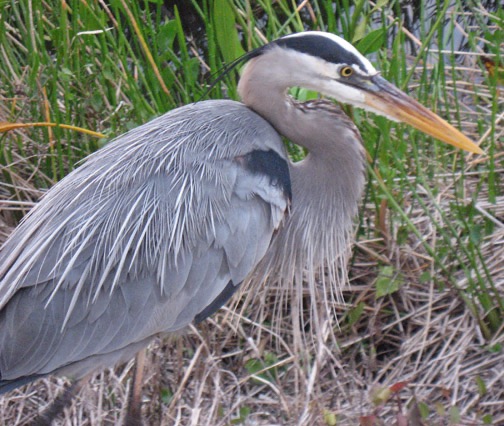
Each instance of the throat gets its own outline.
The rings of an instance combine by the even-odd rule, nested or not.
[[[287,284],[289,282],[308,282],[312,286],[321,279],[326,279],[332,288],[341,289],[346,281],[347,260],[351,250],[354,221],[364,185],[364,165],[362,152],[358,151],[355,164],[334,163],[333,159],[311,153],[303,160],[290,166],[293,194],[291,211],[283,226],[273,240],[263,266],[268,271],[267,275],[278,277]]]

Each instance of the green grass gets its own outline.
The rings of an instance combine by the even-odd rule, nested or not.
[[[207,94],[212,78],[228,63],[248,51],[282,35],[306,29],[323,29],[343,36],[369,56],[383,76],[453,123],[476,140],[488,130],[483,146],[489,159],[475,163],[474,157],[452,149],[412,129],[362,111],[346,108],[359,128],[370,157],[369,180],[361,213],[357,241],[381,240],[375,247],[388,261],[379,261],[375,271],[393,266],[393,270],[441,290],[449,288],[476,320],[485,343],[495,343],[503,331],[504,303],[501,280],[488,243],[499,231],[504,217],[487,208],[495,222],[485,216],[477,206],[483,201],[502,206],[502,132],[497,120],[504,108],[497,75],[489,76],[477,56],[461,65],[453,54],[436,54],[437,45],[448,51],[453,46],[453,34],[460,26],[468,32],[468,50],[482,55],[482,38],[487,41],[487,53],[497,55],[496,62],[502,62],[498,46],[504,41],[504,13],[483,14],[476,10],[478,35],[470,29],[469,16],[462,14],[464,1],[439,1],[436,10],[420,7],[417,55],[408,55],[405,46],[412,41],[400,28],[400,3],[380,1],[375,6],[365,2],[311,0],[308,7],[297,11],[295,1],[190,0],[202,28],[193,39],[176,7],[170,15],[163,12],[163,1],[112,0],[108,2],[73,0],[26,1],[0,0],[0,122],[50,122],[76,126],[106,134],[104,141],[72,130],[57,128],[29,128],[0,134],[0,196],[9,202],[15,216],[5,214],[4,221],[13,227],[26,211],[15,203],[36,198],[27,188],[46,189],[71,171],[82,158],[101,147],[107,140],[176,107],[201,99],[206,94],[207,98],[236,97],[237,75],[231,74]],[[407,265],[399,255],[411,249],[423,256],[416,266]],[[358,294],[350,294],[347,301],[359,307],[359,315],[365,315]],[[353,315],[349,329],[360,320]],[[364,255],[356,251],[355,263]],[[293,149],[293,155],[299,156],[301,151]],[[409,268],[421,268],[413,274]],[[387,221],[378,221],[381,214]]]

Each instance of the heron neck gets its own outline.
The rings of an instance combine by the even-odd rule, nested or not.
[[[273,243],[280,249],[271,251],[265,263],[285,271],[294,265],[303,268],[318,264],[329,264],[338,258],[341,267],[344,262],[341,257],[348,248],[352,226],[364,185],[364,175],[365,157],[358,132],[351,120],[337,106],[325,101],[298,103],[287,95],[287,87],[275,78],[279,70],[274,70],[257,62],[248,65],[240,80],[239,91],[245,104],[268,121],[280,134],[310,151],[303,161],[290,164],[293,193],[292,207],[289,218]],[[276,253],[283,253],[280,259]]]
[[[249,62],[244,69],[238,85],[238,91],[243,103],[268,121],[278,133],[308,150],[312,156],[319,157],[323,160],[333,156],[338,156],[339,151],[338,146],[330,142],[338,135],[327,135],[327,130],[334,126],[322,127],[318,125],[320,116],[319,111],[300,108],[301,104],[296,101],[287,94],[289,88],[295,86],[302,87],[302,82],[289,82],[284,77],[288,72],[284,69],[288,66],[277,62],[271,63],[268,57],[259,57]],[[344,122],[348,121],[348,117],[344,116]]]
[[[335,105],[322,102],[315,102],[302,104],[296,101],[287,94],[289,87],[296,86],[303,87],[303,82],[288,82],[285,76],[290,76],[283,63],[273,62],[267,56],[256,58],[246,65],[238,86],[238,91],[244,104],[257,113],[270,123],[276,131],[294,143],[307,149],[309,153],[304,162],[304,166],[298,167],[300,174],[309,164],[311,173],[321,172],[326,178],[333,174],[338,178],[356,171],[363,171],[364,151],[360,142],[360,136],[352,121]],[[350,175],[348,185],[351,189],[361,182],[355,182],[355,177]],[[360,193],[356,187],[354,193]]]
[[[274,128],[282,135],[292,140],[292,138],[296,139],[296,135],[289,129],[289,120],[286,119],[286,114],[290,116],[289,112],[292,103],[287,95],[288,86],[276,80],[276,72],[269,73],[265,72],[270,68],[266,65],[262,65],[261,57],[256,60],[247,64],[239,81],[238,90],[243,103],[271,123]]]

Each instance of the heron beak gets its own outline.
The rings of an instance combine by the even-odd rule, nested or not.
[[[479,154],[484,154],[483,150],[458,130],[434,113],[426,108],[415,100],[411,98],[380,76],[377,75],[370,80],[365,90],[365,104],[370,110],[386,116],[393,120],[406,123],[419,130],[431,136],[444,142],[467,151]]]

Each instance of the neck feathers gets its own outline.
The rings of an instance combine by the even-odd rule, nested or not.
[[[320,323],[320,315],[327,316],[340,298],[341,290],[347,280],[346,269],[352,240],[354,219],[364,186],[365,157],[359,133],[353,123],[335,104],[322,100],[299,103],[288,97],[285,76],[288,65],[281,61],[268,62],[267,55],[252,59],[247,66],[240,81],[239,91],[244,103],[268,121],[282,135],[309,151],[307,157],[300,162],[289,165],[292,184],[292,207],[284,225],[274,237],[267,253],[256,270],[256,278],[279,282],[282,291],[278,301],[280,309],[284,305],[293,309],[293,321],[303,321],[303,312],[309,309],[311,319]],[[305,304],[304,297],[306,286],[309,290],[309,305]]]

